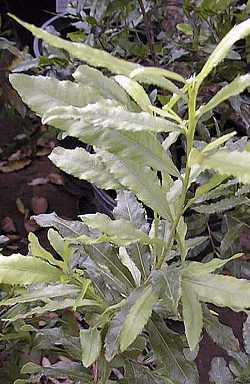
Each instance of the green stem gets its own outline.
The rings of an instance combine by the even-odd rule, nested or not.
[[[165,261],[165,257],[169,252],[172,246],[177,227],[182,216],[185,210],[185,206],[186,196],[189,186],[190,180],[191,168],[188,164],[188,160],[193,146],[194,136],[197,123],[196,112],[196,104],[198,89],[198,85],[195,80],[190,84],[189,89],[189,98],[188,113],[189,117],[188,121],[187,140],[187,151],[186,166],[186,170],[184,179],[183,184],[183,190],[180,199],[180,204],[178,212],[172,226],[170,235],[169,239],[166,245],[166,250],[162,257],[157,261],[156,268],[159,269],[161,268]]]

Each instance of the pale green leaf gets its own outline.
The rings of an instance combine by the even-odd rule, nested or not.
[[[226,264],[231,261],[235,260],[243,256],[243,253],[238,253],[234,255],[227,259],[223,259],[213,258],[211,261],[203,263],[199,262],[191,261],[193,262],[189,263],[187,267],[185,267],[184,271],[192,273],[196,273],[199,275],[205,273],[205,274],[213,272],[221,268]]]
[[[125,351],[132,343],[141,332],[144,327],[147,323],[151,315],[153,307],[157,300],[157,295],[153,292],[152,287],[148,287],[143,289],[140,295],[135,302],[131,307],[129,311],[122,327],[120,335],[120,346],[121,352]]]
[[[115,244],[125,246],[138,241],[148,244],[151,241],[147,234],[138,229],[130,222],[126,220],[122,219],[112,220],[109,216],[99,213],[94,214],[87,214],[83,216],[80,216],[83,222],[92,228],[96,229],[108,236],[109,240]]]
[[[59,261],[54,258],[51,254],[51,253],[44,249],[40,244],[36,235],[31,232],[30,232],[28,237],[30,250],[29,255],[30,256],[37,257],[49,262],[51,264],[57,266],[62,267],[62,262]]]
[[[217,107],[219,104],[233,96],[235,96],[242,92],[247,88],[250,86],[250,74],[248,74],[241,76],[237,77],[230,83],[224,87],[218,92],[216,94],[207,104],[203,106],[199,109],[198,114],[199,117],[213,109]],[[249,28],[249,32],[250,34],[250,30]]]
[[[46,113],[44,113],[42,120],[44,124],[50,124],[62,130],[66,120],[72,124],[73,132],[89,128],[96,129],[101,129],[108,128],[114,130],[122,130],[136,132],[143,132],[147,131],[156,133],[161,132],[181,131],[180,127],[175,123],[159,117],[153,117],[149,112],[131,112],[125,109],[114,101],[109,99],[90,104],[82,108],[72,106],[58,107],[48,109]]]
[[[198,296],[200,301],[212,303],[218,306],[225,307],[229,307],[237,311],[243,310],[249,308],[250,296],[250,284],[247,280],[241,279],[237,279],[233,277],[229,276],[216,275],[209,273],[198,274],[196,273],[189,273],[183,272],[183,282],[186,282],[192,285],[192,289],[195,291]]]
[[[191,166],[197,164],[203,169],[212,169],[216,171],[221,174],[236,177],[240,182],[245,183],[250,183],[250,153],[246,151],[241,152],[235,151],[230,152],[226,150],[222,149],[212,154],[208,155],[203,154],[197,150],[193,150],[189,161]]]
[[[48,232],[48,239],[50,243],[54,249],[62,258],[66,264],[67,266],[72,255],[72,251],[73,251],[70,247],[70,245],[68,241],[64,238],[56,231],[54,229],[50,228]]]
[[[155,75],[159,76],[160,79],[163,75],[163,77],[168,78],[172,80],[175,80],[180,82],[185,83],[185,79],[180,75],[176,73],[175,72],[160,68],[154,67],[140,67],[138,68],[133,70],[129,75],[129,77],[133,79],[134,78],[137,80],[140,75],[146,75],[150,78],[151,75]]]
[[[76,83],[67,80],[61,81],[55,78],[42,76],[33,76],[22,74],[11,74],[9,78],[12,85],[22,98],[23,101],[35,112],[40,116],[41,116],[50,109],[56,107],[65,106],[84,107],[90,103],[94,103],[103,99],[98,93],[98,91],[93,88]]]
[[[130,256],[125,247],[120,247],[119,250],[119,257],[121,261],[128,269],[133,277],[135,283],[137,287],[139,287],[141,282],[141,273],[139,269],[136,265],[133,260]]]
[[[170,331],[167,327],[165,322],[155,317],[148,323],[147,329],[149,332],[149,337],[153,350],[156,361],[161,368],[161,374],[168,380],[167,383],[199,384],[199,375],[195,363],[187,360],[182,351],[185,345],[181,336]]]
[[[89,154],[85,149],[81,148],[69,149],[65,149],[60,147],[56,147],[49,156],[50,160],[59,168],[65,172],[70,174],[82,180],[86,180],[96,185],[101,188],[106,189],[121,189],[122,187],[120,183],[111,175],[109,171],[105,166],[101,158],[98,154]]]
[[[27,285],[35,283],[52,282],[59,282],[62,277],[64,276],[61,270],[53,266],[38,258],[29,256],[25,256],[18,254],[14,254],[10,256],[4,256],[0,255],[0,282],[5,284],[18,285]]]
[[[81,329],[80,332],[80,338],[82,355],[81,359],[84,367],[88,367],[90,366],[96,361],[100,354],[102,345],[101,337],[101,333],[95,328],[90,328],[88,329]]]
[[[207,145],[205,147],[202,151],[204,153],[205,153],[218,148],[218,147],[226,142],[234,136],[236,135],[236,132],[234,131],[228,134],[223,135],[220,137],[212,141]]]
[[[113,79],[103,75],[102,72],[94,68],[92,68],[86,65],[80,65],[77,69],[73,74],[73,76],[77,82],[82,83],[84,87],[88,86],[97,90],[98,93],[104,98],[109,98],[115,100],[121,104],[129,107],[131,103],[130,98],[122,87],[119,86]]]
[[[105,68],[109,70],[114,73],[119,74],[129,75],[129,73],[135,69],[140,67],[139,65],[134,63],[130,62],[117,58],[106,52],[95,48],[93,48],[88,45],[80,43],[74,43],[63,39],[31,24],[22,21],[14,15],[9,15],[25,28],[31,32],[35,36],[52,46],[61,49],[65,50],[72,56],[78,59],[86,62],[90,65],[96,67],[100,67]]]
[[[126,90],[126,91],[131,97],[139,106],[142,110],[142,111],[149,112],[150,114],[151,110],[150,108],[151,102],[147,94],[142,86],[134,80],[133,80],[128,77],[122,75],[118,75],[114,77],[114,79],[120,86]]]
[[[205,64],[201,71],[197,77],[198,82],[201,83],[218,64],[225,59],[229,51],[232,47],[238,40],[243,39],[249,35],[250,31],[250,19],[248,19],[241,23],[230,30],[217,46],[208,59]]]
[[[218,174],[214,174],[209,180],[200,186],[196,189],[195,194],[194,200],[198,199],[199,198],[207,193],[218,186],[219,185],[226,179],[227,179],[227,176],[222,175]]]
[[[192,285],[182,282],[182,293],[181,297],[183,310],[182,311],[185,328],[185,332],[191,352],[195,349],[200,340],[200,338],[203,326],[203,319],[202,308],[198,296],[195,291],[192,290]]]
[[[165,70],[159,68],[145,67],[138,67],[130,73],[129,77],[136,80],[136,81],[148,84],[152,84],[159,87],[167,90],[174,94],[176,94],[185,99],[185,94],[171,81],[166,78],[171,76],[164,76],[164,74],[166,74]],[[182,80],[183,83],[183,79],[180,75],[176,74],[174,76],[178,77],[178,81]],[[173,74],[173,72],[167,71],[167,74]]]

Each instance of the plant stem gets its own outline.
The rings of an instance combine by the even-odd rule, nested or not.
[[[195,78],[191,84],[190,83],[189,90],[188,115],[189,115],[188,123],[187,140],[187,147],[186,166],[185,177],[184,177],[182,193],[180,199],[180,203],[178,212],[172,226],[171,231],[168,242],[167,241],[165,254],[168,254],[172,246],[174,240],[174,236],[181,217],[185,211],[185,207],[186,195],[189,187],[190,179],[191,169],[188,164],[188,160],[193,146],[194,136],[197,123],[196,112],[196,104],[198,89],[198,85]],[[156,264],[156,268],[160,269],[165,261],[165,255],[163,254]]]

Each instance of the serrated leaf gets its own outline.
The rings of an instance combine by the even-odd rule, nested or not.
[[[61,270],[53,266],[38,258],[33,257],[29,256],[25,256],[18,254],[14,254],[10,256],[4,256],[0,255],[0,282],[5,284],[18,285],[27,285],[36,283],[51,282],[59,282],[64,275]]]
[[[146,75],[150,78],[151,75],[155,75],[159,76],[159,78],[163,77],[178,81],[184,83],[185,83],[185,79],[180,75],[176,73],[175,72],[160,68],[154,67],[139,67],[131,72],[129,75],[129,77],[133,79],[134,78],[137,80],[140,75]]]
[[[153,292],[152,287],[148,287],[143,289],[140,295],[135,302],[130,308],[121,330],[120,339],[120,346],[121,352],[125,351],[133,342],[140,333],[148,321],[151,315],[153,307],[157,300],[157,295]]]
[[[90,366],[97,360],[100,354],[102,345],[101,337],[101,333],[95,328],[90,328],[88,329],[81,329],[80,332],[80,337],[81,349],[82,353],[81,360],[83,364],[83,366],[88,368]]]
[[[230,83],[224,87],[218,92],[216,94],[207,104],[201,107],[198,113],[199,117],[213,109],[217,107],[219,104],[233,96],[235,96],[242,92],[247,88],[250,86],[250,75],[248,74],[241,76],[237,77]],[[249,31],[250,33],[250,28]]]
[[[166,324],[161,319],[155,318],[149,321],[147,328],[154,355],[161,368],[161,374],[170,382],[188,384],[199,384],[199,377],[197,369],[194,362],[191,362],[186,359],[182,351],[184,347],[183,338],[179,335],[175,334],[167,328]]]
[[[96,154],[89,154],[85,149],[81,148],[76,148],[72,150],[59,147],[55,147],[49,157],[49,158],[57,167],[61,169],[65,172],[70,174],[82,180],[87,180],[101,188],[106,189],[121,189],[122,187],[118,181],[111,175],[109,171],[105,166],[100,156]]]
[[[92,129],[102,129],[106,128],[136,132],[155,132],[153,133],[165,132],[180,131],[181,129],[177,124],[160,117],[155,117],[147,112],[130,112],[113,100],[108,99],[89,104],[81,108],[70,106],[60,106],[48,109],[43,115],[43,124],[50,124],[61,130],[66,120],[68,125],[71,121],[75,132],[92,127]]]
[[[155,85],[159,87],[167,90],[174,94],[176,94],[185,99],[185,94],[171,81],[167,79],[171,77],[170,76],[165,76],[167,71],[167,74],[169,75],[174,73],[163,69],[158,68],[146,67],[139,67],[135,69],[129,74],[130,78],[142,83]],[[183,79],[180,75],[176,74],[174,76],[178,77],[178,81],[182,81],[183,83]]]
[[[227,34],[221,41],[217,46],[208,59],[206,63],[197,77],[198,82],[201,83],[208,75],[220,62],[224,60],[232,46],[239,40],[244,38],[249,35],[250,31],[250,18],[236,26],[232,29]]]
[[[202,309],[197,293],[192,289],[192,285],[184,282],[182,284],[182,293],[181,297],[183,310],[182,311],[185,328],[185,332],[188,342],[190,350],[194,351],[197,346],[199,342],[203,326],[203,318]]]
[[[232,384],[234,383],[234,379],[232,374],[228,367],[227,368],[226,361],[221,357],[214,357],[211,363],[211,368],[209,372],[209,377],[211,381],[215,384]]]
[[[210,309],[206,309],[204,312],[204,326],[207,332],[214,342],[222,348],[228,350],[226,351],[230,351],[239,352],[240,348],[238,339],[235,337],[233,332],[231,328],[220,322],[217,316],[213,315],[212,314],[209,310]]]
[[[81,84],[76,83],[66,80],[60,81],[55,78],[42,76],[33,76],[22,74],[11,74],[9,77],[11,84],[20,95],[25,103],[35,112],[40,116],[41,116],[51,108],[71,105],[77,107],[82,107],[90,103],[93,103],[99,100],[103,99],[94,88],[86,87]]]
[[[73,74],[73,76],[77,82],[84,84],[84,86],[89,86],[97,89],[99,94],[104,98],[109,98],[117,101],[123,105],[130,106],[131,103],[130,98],[124,90],[113,79],[103,75],[101,71],[90,67],[86,65],[80,65],[77,69]]]
[[[126,91],[137,104],[138,104],[142,111],[149,112],[150,114],[151,110],[150,108],[151,102],[147,94],[142,86],[134,80],[130,78],[123,75],[118,75],[114,77],[114,79],[122,88],[126,90]]]
[[[134,243],[139,241],[148,245],[151,241],[147,234],[138,229],[129,221],[122,219],[112,220],[109,216],[99,213],[94,214],[88,214],[80,217],[85,223],[92,228],[96,229],[108,236],[110,241],[117,245],[124,246]]]
[[[57,48],[65,50],[72,56],[86,62],[90,65],[96,67],[102,67],[107,69],[114,73],[128,75],[132,71],[140,66],[137,64],[130,62],[117,58],[106,52],[95,48],[90,47],[89,45],[77,43],[70,42],[59,37],[49,33],[41,28],[38,28],[31,24],[22,21],[14,15],[9,15],[25,28],[31,32],[35,36],[44,41],[50,45]]]

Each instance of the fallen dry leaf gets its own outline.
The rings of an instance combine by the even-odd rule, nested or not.
[[[6,161],[0,162],[0,172],[7,173],[8,173],[20,170],[28,166],[31,162],[31,160],[29,159],[24,159],[22,160],[18,160],[7,162]]]
[[[49,182],[49,178],[39,177],[41,178],[36,178],[32,180],[32,181],[27,184],[30,186],[35,186],[47,184]]]
[[[18,197],[16,200],[16,205],[19,212],[24,215],[27,215],[28,211],[25,207],[23,201]]]
[[[2,221],[1,223],[2,229],[5,233],[15,233],[16,231],[16,227],[12,219],[13,218],[7,217],[5,217]]]
[[[48,208],[48,204],[47,200],[43,197],[34,196],[32,199],[31,203],[33,212],[36,214],[39,214],[46,213],[46,212]]]
[[[60,185],[64,185],[64,181],[62,176],[60,174],[56,173],[50,173],[48,176],[49,181],[53,184]]]

